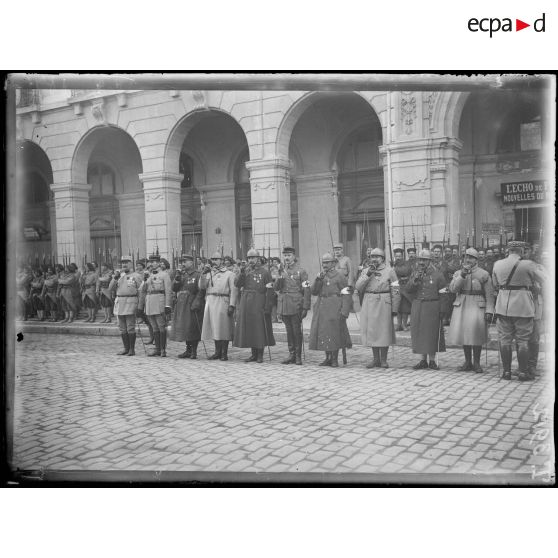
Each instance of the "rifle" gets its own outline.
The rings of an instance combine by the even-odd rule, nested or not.
[[[406,260],[406,241],[405,228],[405,224],[404,215],[403,218],[403,259]]]
[[[413,247],[416,253],[416,243],[415,232],[413,220],[412,214],[411,216],[412,235],[413,245]]]
[[[391,237],[389,225],[389,220],[388,222],[387,230],[388,238],[388,243],[390,255],[390,260],[392,266],[393,264],[393,255]]]

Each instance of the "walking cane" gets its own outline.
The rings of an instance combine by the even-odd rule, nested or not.
[[[200,332],[200,339],[201,338],[201,332],[202,330],[200,325],[198,316],[196,312],[194,311],[192,311],[196,318],[197,325]],[[204,341],[201,339],[199,340],[201,340],[204,350],[205,354],[206,354],[206,358],[209,358]]]
[[[145,345],[141,331],[140,324],[138,323],[136,323],[140,339],[144,348],[144,351],[147,357],[147,354],[146,345]]]
[[[441,319],[439,318],[438,338],[437,348],[436,357],[436,364],[439,368],[439,358],[440,344],[441,332],[443,325],[443,323]]]
[[[304,336],[303,323],[301,319],[301,335],[302,347],[303,359],[306,360],[305,357],[305,353]]]

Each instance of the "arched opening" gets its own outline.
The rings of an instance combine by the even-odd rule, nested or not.
[[[216,250],[222,250],[226,254],[240,255],[241,247],[245,253],[251,237],[251,224],[245,219],[251,215],[249,178],[244,164],[248,159],[248,146],[242,127],[229,115],[215,109],[189,114],[176,126],[170,137],[166,155],[166,167],[172,172],[178,172],[184,176],[181,185],[181,214],[182,250],[188,252],[194,247],[198,254],[206,255]],[[175,152],[178,148],[178,168],[173,166],[177,160]]]
[[[548,203],[546,196],[549,186],[545,181],[543,140],[545,133],[544,126],[550,119],[541,91],[506,91],[474,93],[470,95],[464,106],[459,125],[459,135],[463,143],[460,159],[459,180],[459,197],[460,219],[458,225],[462,239],[469,237],[469,242],[478,246],[499,244],[501,240],[515,238],[537,243],[542,239],[544,226],[544,209]],[[510,191],[513,195],[506,195],[506,191]]]
[[[30,141],[22,141],[17,144],[16,155],[16,170],[18,194],[18,213],[20,217],[20,224],[17,241],[17,249],[18,259],[26,263],[36,265],[42,265],[53,262],[55,258],[55,229],[53,194],[49,187],[53,180],[52,168],[47,155],[38,145]]]
[[[142,163],[140,153],[133,139],[121,129],[110,126],[96,127],[88,133],[77,147],[72,168],[74,181],[78,183],[86,183],[90,185],[89,221],[91,244],[88,259],[116,264],[122,253],[131,254],[135,257],[145,256],[145,224],[143,191],[139,176],[142,172]]]
[[[319,254],[332,249],[332,243],[339,241],[343,242],[346,254],[355,262],[359,262],[368,245],[384,246],[384,183],[378,148],[382,143],[382,130],[380,122],[372,106],[357,93],[320,93],[305,99],[306,107],[300,114],[292,129],[289,146],[289,157],[292,166],[291,177],[294,187],[291,191],[291,201],[296,203],[296,217],[293,221],[293,236],[299,239],[303,263],[313,270],[317,266]]]

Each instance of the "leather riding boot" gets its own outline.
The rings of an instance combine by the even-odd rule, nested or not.
[[[385,368],[389,368],[389,366],[387,362],[387,358],[388,352],[389,347],[380,347],[380,367]]]
[[[251,350],[251,356],[244,360],[245,363],[254,362],[257,360],[257,349],[253,348]]]
[[[71,311],[70,310],[69,315],[68,323],[72,323],[74,320],[74,313],[75,312]]]
[[[295,361],[294,361],[296,365],[302,365],[302,359],[301,357],[302,347],[300,346],[296,348],[295,353]]]
[[[461,371],[470,371],[473,369],[472,360],[472,346],[468,345],[464,345],[463,348],[464,353],[465,357],[465,362],[456,370]]]
[[[161,353],[161,357],[166,357],[167,336],[167,332],[166,329],[162,329],[160,332]]]
[[[182,353],[177,356],[177,358],[191,358],[191,345],[192,344],[188,343],[186,345],[186,350]]]
[[[124,349],[118,353],[117,354],[117,355],[122,356],[127,355],[129,351],[130,347],[129,336],[127,332],[123,334],[121,334],[121,338],[123,343]]]
[[[130,333],[128,334],[129,338],[130,348],[128,354],[128,356],[135,356],[135,347],[136,337],[136,333]]]
[[[528,342],[529,358],[529,371],[534,375],[537,367],[539,351],[539,343],[534,343]]]
[[[154,356],[160,356],[161,354],[161,342],[160,333],[161,332],[158,331],[154,332],[154,341],[155,347],[147,356],[151,357]]]
[[[228,361],[228,350],[229,340],[222,340],[221,343],[222,350],[220,360],[223,361]]]
[[[534,374],[531,374],[529,370],[529,352],[527,344],[521,344],[519,346],[517,355],[519,371],[518,378],[521,381],[529,381],[534,379]]]
[[[192,349],[191,356],[190,358],[193,360],[197,359],[197,353],[198,341],[192,341],[191,344]]]
[[[293,351],[289,350],[289,357],[281,362],[281,364],[292,364],[296,362],[296,359],[294,349]]]
[[[482,351],[482,346],[476,345],[472,346],[473,354],[473,369],[475,373],[483,373],[484,371],[480,363]]]
[[[68,322],[69,318],[69,314],[68,312],[64,312],[64,317],[61,321],[60,323],[64,323]]]
[[[332,359],[331,356],[331,352],[327,351],[325,353],[326,356],[325,360],[320,363],[319,366],[331,366]]]
[[[264,348],[261,349],[256,349],[256,362],[259,363],[263,363]]]
[[[153,328],[148,318],[146,321],[148,328],[150,337],[146,343],[147,344],[153,344],[154,342],[154,333]]]
[[[335,350],[330,352],[331,360],[331,367],[338,367],[339,365],[338,361],[339,349],[337,349]]]
[[[502,379],[507,380],[511,380],[511,373],[512,351],[512,345],[500,345],[500,352],[502,360],[503,370]]]
[[[221,357],[221,341],[217,340],[214,340],[215,347],[215,351],[214,354],[207,358],[210,360],[219,360]]]

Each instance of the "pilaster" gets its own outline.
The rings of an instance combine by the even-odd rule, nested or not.
[[[138,191],[129,193],[119,194],[115,196],[119,203],[121,238],[122,254],[128,254],[135,253],[139,250],[140,255],[148,255],[146,248],[145,205],[145,195],[143,191]]]

